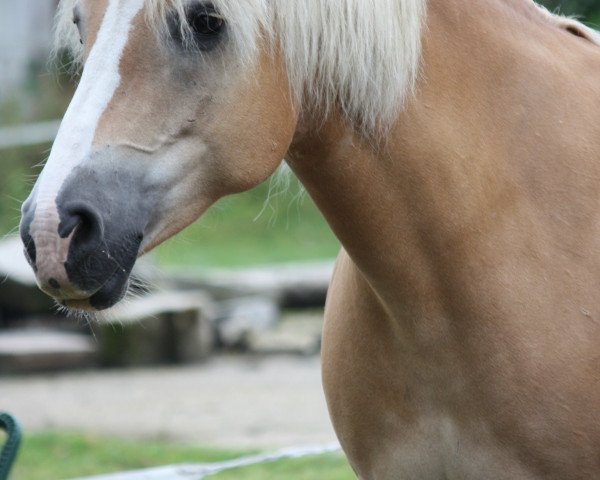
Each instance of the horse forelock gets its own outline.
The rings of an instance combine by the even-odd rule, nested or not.
[[[214,0],[213,3],[231,27],[230,31],[237,55],[243,65],[252,65],[257,57],[259,48],[266,43],[279,47],[285,62],[291,90],[297,105],[327,112],[337,105],[357,127],[369,131],[385,129],[396,119],[407,97],[412,92],[418,73],[421,48],[421,32],[426,0],[305,0],[301,1],[261,0]],[[76,65],[81,64],[83,52],[76,29],[72,23],[72,10],[77,0],[61,0],[55,25],[55,52],[66,47],[71,51]],[[145,0],[145,8],[149,26],[159,34],[164,33],[169,16],[179,15],[182,19],[189,0]]]
[[[78,68],[83,59],[83,47],[81,43],[78,31],[73,22],[73,10],[78,0],[60,0],[55,18],[54,31],[54,41],[52,55],[55,59],[62,50],[68,50],[72,57],[74,67]]]

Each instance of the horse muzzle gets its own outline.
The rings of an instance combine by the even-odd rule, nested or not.
[[[20,232],[25,249],[25,254],[36,275],[39,287],[61,305],[78,310],[103,310],[111,307],[123,298],[127,290],[131,271],[138,255],[148,217],[148,205],[152,202],[135,186],[140,184],[139,178],[112,178],[116,174],[98,172],[88,168],[78,167],[66,180],[55,198],[44,198],[43,192],[33,191],[31,196],[23,205]]]

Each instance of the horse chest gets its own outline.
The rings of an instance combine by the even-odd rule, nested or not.
[[[485,422],[469,422],[467,409],[455,415],[447,413],[442,405],[433,406],[426,398],[428,394],[425,390],[397,391],[394,379],[390,377],[387,383],[379,382],[372,372],[357,370],[353,372],[337,369],[330,373],[325,365],[324,376],[331,417],[339,438],[350,462],[361,480],[482,480],[538,480],[556,477],[537,476],[522,465],[516,451],[506,447],[491,431]]]
[[[345,371],[338,369],[329,372],[327,364],[324,369],[325,386],[332,420],[347,457],[361,480],[482,480],[535,480],[546,477],[536,477],[521,466],[516,453],[512,452],[499,442],[484,424],[474,425],[468,421],[463,424],[464,416],[468,416],[468,411],[459,412],[462,419],[445,412],[443,406],[434,406],[427,399],[429,388],[401,391],[396,388],[397,384],[390,376],[387,383],[378,381],[377,376],[367,370]]]
[[[488,342],[485,354],[465,367],[464,358],[468,343],[462,336],[462,348],[446,340],[446,348],[440,343],[425,352],[415,350],[398,340],[385,309],[347,260],[342,258],[338,265],[328,301],[322,353],[324,386],[334,427],[350,461],[362,480],[516,480],[547,480],[596,478],[593,473],[598,471],[596,446],[597,430],[595,426],[593,408],[572,408],[576,399],[567,394],[573,388],[556,388],[561,378],[573,378],[569,372],[554,368],[554,382],[543,382],[546,374],[522,359],[512,359],[520,370],[501,363],[508,356],[497,353],[493,344]],[[556,365],[551,351],[544,354],[544,364]],[[514,374],[521,372],[520,383],[514,383]],[[437,337],[431,336],[432,345]]]
[[[396,431],[396,438],[385,446],[381,445],[371,451],[371,462],[358,462],[357,467],[361,480],[482,480],[540,480],[544,477],[539,477],[522,467],[517,456],[509,452],[502,446],[497,444],[489,433],[484,431],[474,432],[460,428],[453,419],[439,415],[424,418],[410,426],[404,426]]]

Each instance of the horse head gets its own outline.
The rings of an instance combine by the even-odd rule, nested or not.
[[[80,56],[83,67],[78,88],[65,115],[48,160],[22,210],[21,234],[27,257],[35,272],[39,287],[65,307],[83,310],[103,310],[116,304],[126,292],[129,275],[137,257],[189,225],[220,197],[254,187],[268,177],[280,164],[293,138],[296,116],[284,70],[272,48],[261,45],[259,31],[267,13],[257,6],[253,9],[227,8],[227,2],[126,0],[62,0],[58,16],[57,36],[62,43],[71,43],[76,57]]]

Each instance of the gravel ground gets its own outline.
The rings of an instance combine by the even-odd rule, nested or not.
[[[10,412],[18,418],[26,432],[54,429],[91,432],[128,438],[165,439],[206,446],[238,448],[275,448],[334,441],[335,437],[329,420],[322,390],[318,357],[270,356],[260,358],[233,356],[216,358],[205,364],[180,368],[162,368],[127,370],[90,371],[49,375],[0,378],[0,409]]]

